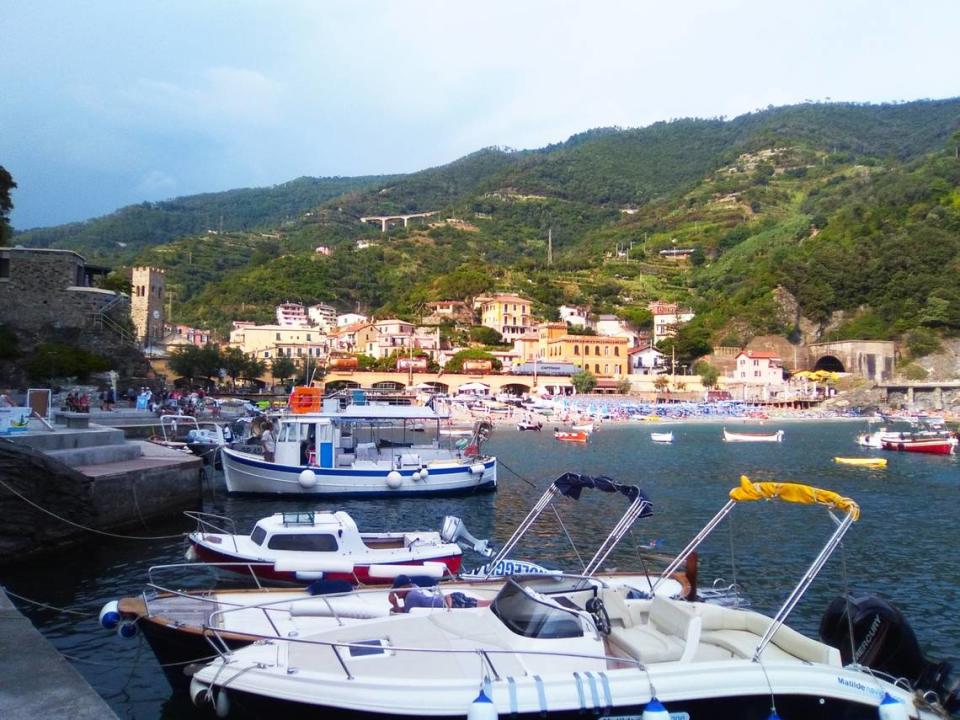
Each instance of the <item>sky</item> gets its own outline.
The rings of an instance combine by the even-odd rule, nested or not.
[[[484,147],[537,148],[597,126],[639,127],[680,117],[732,117],[762,108],[811,101],[889,102],[960,96],[956,76],[960,3],[955,0],[588,0],[393,0],[5,0],[0,7],[0,162],[17,181],[11,223],[20,230],[101,216],[128,204],[241,187],[270,186],[302,176],[347,176],[410,172],[447,163]]]

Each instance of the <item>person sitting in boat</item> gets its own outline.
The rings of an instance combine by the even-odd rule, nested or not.
[[[406,613],[415,607],[456,609],[489,606],[492,601],[479,599],[470,597],[461,592],[454,592],[447,595],[435,594],[418,586],[406,575],[401,574],[397,576],[393,584],[393,590],[388,596],[391,606],[391,613]]]

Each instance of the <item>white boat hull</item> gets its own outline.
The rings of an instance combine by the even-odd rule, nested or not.
[[[261,457],[225,447],[222,451],[223,472],[228,492],[232,494],[277,494],[311,496],[364,496],[368,497],[389,496],[421,496],[463,494],[496,489],[497,480],[497,464],[495,458],[480,458],[437,463],[428,465],[426,480],[421,477],[421,469],[412,467],[396,469],[385,463],[373,467],[355,468],[327,468],[283,465],[264,461]],[[313,472],[313,484],[301,484],[301,473],[307,470]],[[400,479],[399,485],[393,479],[388,485],[388,475],[398,472]]]
[[[782,442],[784,434],[782,430],[769,434],[757,434],[735,433],[724,430],[724,441],[729,442]]]

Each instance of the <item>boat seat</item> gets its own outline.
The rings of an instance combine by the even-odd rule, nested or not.
[[[680,602],[668,600],[656,595],[651,601],[647,625],[636,624],[622,628],[613,627],[608,639],[611,644],[628,655],[645,664],[673,661],[688,662],[695,656],[700,641],[702,618],[690,609],[682,606]]]
[[[698,607],[703,623],[701,641],[719,647],[732,653],[735,657],[752,658],[760,639],[771,625],[773,619],[759,613],[704,604]],[[839,667],[841,663],[839,650],[801,634],[784,624],[779,629],[762,654],[761,659],[792,658]]]

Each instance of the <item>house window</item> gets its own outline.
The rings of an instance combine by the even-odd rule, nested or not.
[[[599,374],[600,372],[600,367],[599,363],[596,363],[594,367],[595,368],[595,372]]]
[[[604,356],[609,356],[609,350],[610,350],[609,346],[605,346],[604,349]]]
[[[579,347],[575,345],[574,344],[573,351],[574,351],[573,354],[575,355],[579,355]]]
[[[619,356],[619,346],[615,346],[614,349],[614,354],[615,356]]]
[[[281,332],[280,334],[279,332],[275,334],[275,337],[276,341],[280,341],[281,339]]]
[[[596,346],[595,347],[595,354],[596,356],[600,356],[600,346],[598,345]]]

